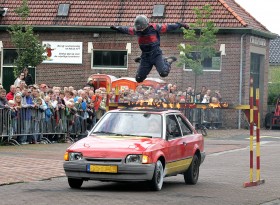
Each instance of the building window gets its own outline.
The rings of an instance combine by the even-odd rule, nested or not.
[[[127,69],[127,51],[120,51],[102,50],[93,50],[92,63],[92,68],[97,69]]]
[[[153,11],[153,15],[151,16],[156,17],[163,17],[164,16],[165,6],[166,5],[154,5]]]
[[[68,16],[70,5],[71,4],[59,4],[57,16],[65,16],[63,17]]]
[[[201,62],[203,67],[203,71],[220,71],[221,69],[221,54],[222,53],[218,52],[211,58],[206,58]],[[200,53],[198,52],[191,52],[188,57],[194,60],[200,58]],[[187,66],[186,64],[184,70],[189,71],[192,69]]]
[[[13,67],[14,63],[17,58],[18,54],[17,55],[16,49],[4,49],[3,52],[3,66],[6,66]]]
[[[216,70],[220,71],[221,69],[221,53],[219,52],[215,54],[216,55],[211,58],[208,58],[204,59],[203,63],[202,61],[203,67],[203,69],[206,70]]]
[[[17,51],[16,49],[10,49],[4,48],[6,49],[3,49],[3,71],[2,75],[3,83],[3,87],[7,90],[9,90],[10,86],[10,85],[14,84],[15,79],[14,75],[14,71],[15,61],[16,60],[18,56]],[[29,74],[31,74],[33,78],[34,83],[35,81],[35,68],[33,68],[29,67]]]

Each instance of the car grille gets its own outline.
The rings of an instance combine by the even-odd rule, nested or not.
[[[100,163],[104,162],[102,163],[118,163],[122,162],[122,159],[115,159],[101,158],[86,158],[85,160],[92,162],[96,162]]]

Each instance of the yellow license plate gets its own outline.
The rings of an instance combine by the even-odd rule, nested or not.
[[[117,173],[118,171],[118,167],[113,165],[109,166],[97,165],[90,165],[90,170],[88,171],[92,172],[111,173]]]

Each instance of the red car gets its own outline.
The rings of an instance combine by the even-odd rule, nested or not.
[[[70,188],[80,188],[84,181],[90,180],[111,181],[147,181],[150,187],[154,190],[161,190],[164,177],[173,176],[182,173],[186,184],[196,184],[199,176],[199,170],[200,164],[205,160],[204,141],[203,136],[197,132],[187,119],[177,110],[153,108],[154,109],[142,108],[127,108],[108,111],[98,122],[91,131],[86,138],[80,140],[68,148],[64,156],[64,168]]]

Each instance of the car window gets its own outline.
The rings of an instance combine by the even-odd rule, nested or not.
[[[167,139],[172,139],[180,137],[182,137],[181,131],[179,127],[179,125],[176,119],[175,115],[170,115],[166,116],[166,127]]]
[[[187,123],[182,117],[183,116],[177,115],[177,118],[182,130],[184,136],[187,135],[192,134],[192,130]]]
[[[115,113],[107,113],[104,118],[103,117],[96,128],[94,128],[93,132],[109,132],[122,135],[126,135],[145,136],[155,137],[159,138],[162,137],[162,118],[160,114],[148,113],[119,112]]]
[[[114,115],[105,115],[102,120],[102,123],[99,123],[95,129],[92,131],[97,132],[113,132],[116,130],[114,130],[118,123],[119,117],[120,116]]]

